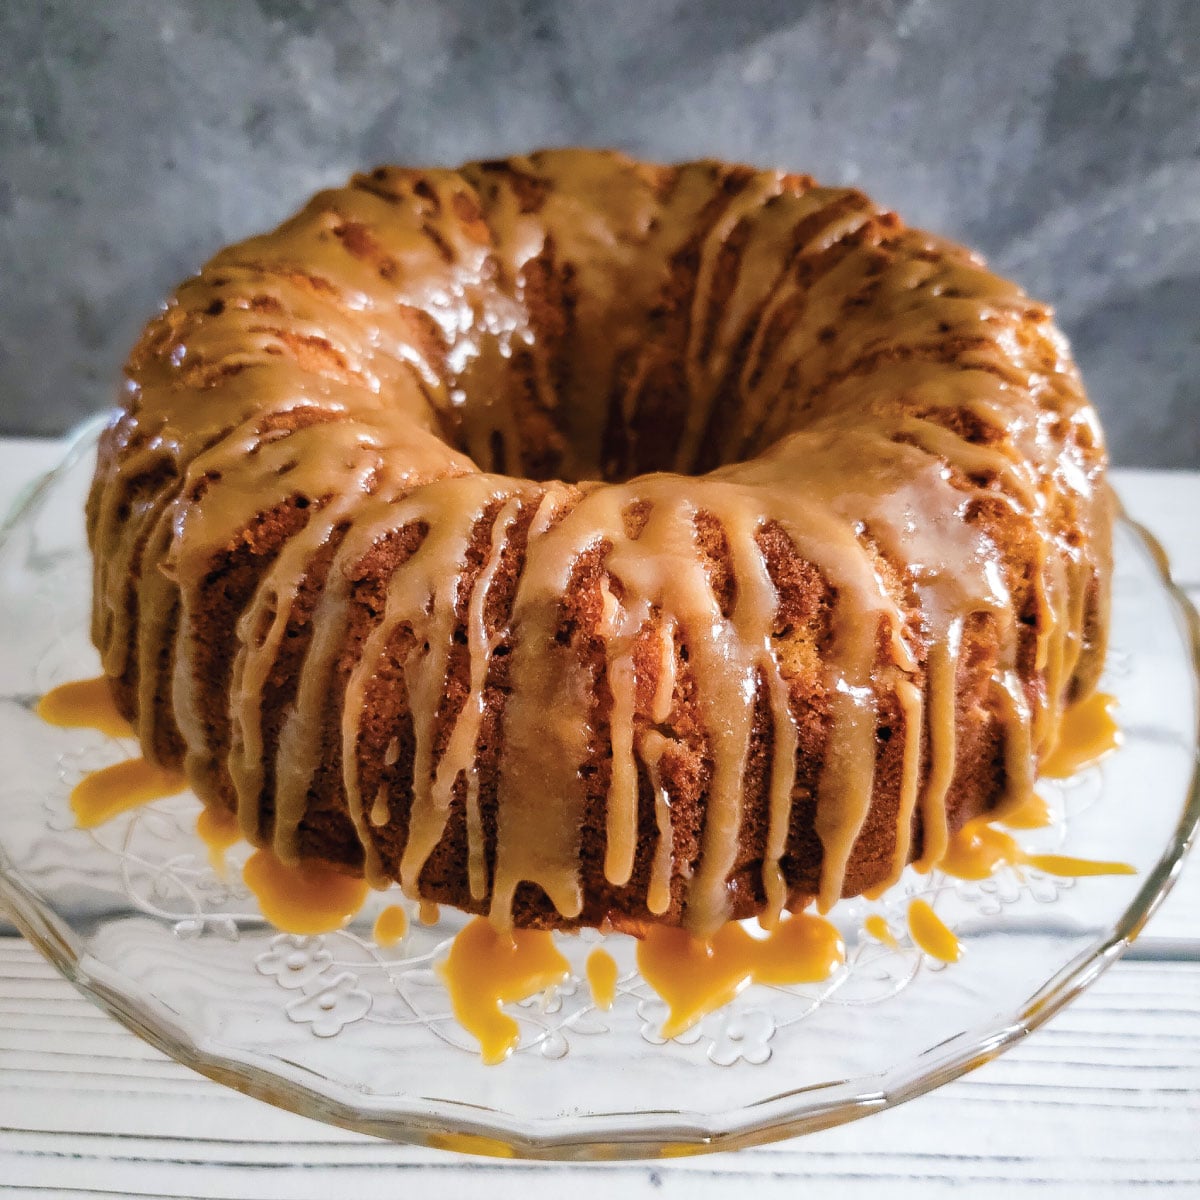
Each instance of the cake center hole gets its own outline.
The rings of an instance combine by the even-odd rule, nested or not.
[[[758,452],[735,437],[720,437],[711,426],[728,424],[726,410],[731,407],[731,397],[720,397],[721,407],[714,419],[703,420],[684,385],[661,389],[650,395],[614,380],[611,401],[601,407],[591,397],[566,388],[549,403],[536,401],[519,377],[485,394],[462,391],[454,408],[443,414],[443,437],[487,472],[543,481],[557,479],[573,482],[593,478],[615,483],[657,470],[695,476]]]
[[[764,448],[762,434],[747,435],[740,420],[741,399],[734,385],[718,386],[712,394],[699,399],[691,394],[682,361],[642,367],[622,363],[608,381],[575,379],[569,369],[562,372],[567,381],[551,389],[542,382],[529,354],[488,354],[489,370],[467,369],[459,386],[452,390],[452,405],[440,413],[443,437],[455,448],[469,455],[483,471],[539,480],[621,482],[637,475],[663,471],[695,476],[759,453]]]

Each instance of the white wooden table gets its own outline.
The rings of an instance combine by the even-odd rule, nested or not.
[[[969,1196],[1117,1196],[1149,1184],[1200,1197],[1200,864],[1194,860],[1130,954],[1066,1010],[1002,1058],[925,1097],[851,1125],[756,1150],[659,1163],[552,1165],[502,1162],[392,1145],[315,1123],[225,1090],[151,1049],[79,996],[20,937],[0,934],[0,1197],[114,1196],[336,1198],[487,1196],[505,1198],[621,1196],[755,1197],[840,1196],[934,1197],[964,1190]],[[1117,486],[1130,512],[1163,539],[1179,581],[1200,600],[1200,473],[1117,472]],[[0,510],[62,451],[58,443],[0,440]]]

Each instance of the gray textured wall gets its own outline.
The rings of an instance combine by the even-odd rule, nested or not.
[[[57,432],[107,401],[126,347],[165,290],[225,242],[277,222],[314,189],[381,160],[447,162],[558,143],[613,144],[652,158],[714,155],[797,169],[864,188],[911,220],[973,243],[1035,294],[1055,304],[1103,414],[1119,462],[1200,467],[1200,5],[1196,0],[840,0],[256,0],[0,0],[0,431]]]

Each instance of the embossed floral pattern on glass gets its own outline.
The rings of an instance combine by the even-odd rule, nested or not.
[[[0,729],[10,757],[0,789],[0,894],[25,932],[83,990],[161,1048],[209,1075],[309,1115],[395,1139],[425,1141],[453,1132],[499,1138],[521,1154],[543,1157],[608,1157],[723,1148],[794,1134],[870,1113],[961,1074],[1042,1021],[1111,962],[1164,892],[1196,820],[1197,684],[1191,619],[1137,528],[1119,527],[1113,640],[1104,685],[1118,696],[1126,745],[1101,766],[1039,789],[1058,818],[1051,828],[1016,835],[1029,850],[1129,861],[1138,876],[1065,880],[1022,866],[974,883],[911,873],[878,902],[844,901],[832,914],[847,943],[847,963],[822,984],[753,988],[673,1040],[660,1036],[666,1009],[637,973],[632,939],[591,933],[557,939],[573,968],[568,981],[509,1009],[521,1028],[520,1045],[505,1065],[485,1067],[473,1039],[454,1020],[437,966],[462,919],[447,909],[433,928],[395,894],[376,895],[348,929],[311,938],[282,934],[265,925],[239,875],[246,847],[230,850],[225,872],[216,871],[194,829],[199,803],[187,793],[157,802],[88,832],[74,827],[67,804],[68,791],[85,773],[133,754],[136,747],[89,730],[51,729],[32,713],[38,696],[51,686],[98,671],[86,629],[91,576],[80,516],[96,437],[92,427],[65,463],[13,516],[0,543]],[[963,959],[948,967],[919,952],[907,934],[906,907],[916,895],[928,900],[963,943]],[[601,939],[618,964],[616,998],[609,1012],[595,1006],[586,981],[584,960]],[[408,933],[386,950],[370,938],[374,915],[393,902],[407,905]],[[891,947],[863,930],[869,915],[882,916],[897,942]]]

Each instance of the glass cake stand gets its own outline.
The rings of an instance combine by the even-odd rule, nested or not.
[[[241,881],[236,849],[226,879],[215,872],[193,828],[199,803],[189,793],[154,803],[90,832],[74,828],[66,798],[81,774],[133,754],[136,747],[93,731],[48,727],[32,711],[38,697],[55,684],[99,672],[86,630],[91,577],[81,518],[99,424],[84,428],[62,465],[29,491],[0,533],[0,736],[7,751],[0,797],[0,899],[24,934],[87,996],[161,1050],[213,1079],[302,1114],[386,1138],[462,1150],[550,1159],[613,1159],[728,1149],[795,1135],[871,1114],[945,1083],[993,1057],[1052,1015],[1121,955],[1169,888],[1200,817],[1196,620],[1151,538],[1126,519],[1117,528],[1113,635],[1104,687],[1117,695],[1125,745],[1097,767],[1041,789],[1060,818],[1052,828],[1018,836],[1028,849],[1131,862],[1137,876],[1061,880],[1024,868],[976,884],[910,873],[879,902],[843,902],[832,914],[847,943],[847,964],[821,985],[753,988],[672,1042],[658,1036],[666,1010],[637,973],[630,938],[603,938],[621,969],[616,1002],[608,1013],[593,1006],[582,967],[599,934],[557,939],[574,970],[567,983],[510,1009],[521,1027],[521,1043],[507,1063],[485,1067],[471,1038],[455,1023],[435,967],[460,921],[448,913],[432,928],[413,918],[407,939],[388,950],[370,939],[374,915],[398,896],[381,894],[345,931],[314,937],[283,936],[265,924]],[[921,954],[904,933],[907,903],[918,894],[930,900],[966,949],[960,962],[946,967]],[[861,932],[866,915],[884,914],[900,941],[891,949]]]

